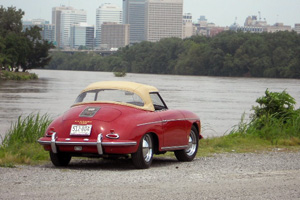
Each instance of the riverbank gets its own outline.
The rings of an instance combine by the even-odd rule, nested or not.
[[[25,72],[17,72],[5,71],[1,70],[0,73],[0,80],[33,80],[38,79],[38,78],[37,74],[33,73]]]
[[[130,160],[104,160],[100,159],[80,160],[72,160],[69,166],[65,168],[56,168],[50,163],[43,164],[38,166],[25,166],[21,165],[14,168],[0,168],[0,188],[1,198],[6,199],[83,199],[112,199],[116,200],[120,199],[147,199],[151,200],[168,199],[180,200],[185,199],[286,199],[300,199],[300,152],[288,153],[275,150],[272,152],[258,154],[254,153],[238,154],[216,154],[212,156],[197,158],[192,162],[179,162],[174,158],[163,157],[155,158],[150,169],[144,170],[135,170]]]

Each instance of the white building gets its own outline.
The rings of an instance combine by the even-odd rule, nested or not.
[[[130,42],[131,44],[141,42],[141,41],[145,40],[145,4],[146,0],[123,0],[123,24],[130,24]]]
[[[82,22],[86,23],[87,19],[86,15],[86,11],[82,10],[78,10],[72,9],[74,10],[62,10],[61,13],[61,18],[60,31],[61,29],[60,36],[60,47],[66,48],[70,47],[70,30],[72,25],[75,24]]]
[[[80,46],[84,47],[88,49],[93,49],[94,39],[94,26],[91,26],[86,23],[77,23],[79,24],[75,24],[71,25],[70,36],[70,47],[74,49],[78,49]]]
[[[75,8],[71,7],[62,6],[58,7],[53,7],[52,10],[52,23],[55,27],[55,33],[54,40],[57,47],[62,46],[60,45],[61,37],[61,11],[64,10],[72,10]]]
[[[158,41],[163,38],[175,37],[182,38],[183,28],[182,20],[183,12],[183,0],[147,0],[146,3],[145,32],[146,40],[153,42]]]
[[[275,33],[273,32],[286,31],[290,31],[288,32],[292,31],[292,27],[288,25],[284,25],[283,23],[275,23],[273,26],[269,26],[265,27],[266,32]]]
[[[121,8],[118,6],[111,4],[102,4],[96,11],[96,46],[99,47],[101,43],[101,25],[105,22],[115,22],[121,24],[122,24],[122,8]]]
[[[191,37],[194,33],[194,28],[192,20],[192,14],[190,13],[185,13],[183,16],[183,39],[186,38]]]

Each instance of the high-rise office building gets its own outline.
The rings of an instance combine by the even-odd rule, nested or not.
[[[94,26],[91,26],[86,23],[77,23],[79,24],[75,24],[71,25],[70,36],[70,44],[71,48],[76,49],[77,49],[81,46],[86,48],[87,49],[93,49],[94,41]]]
[[[186,38],[191,37],[194,33],[194,27],[192,21],[192,14],[190,13],[185,13],[183,16],[183,36],[181,37]]]
[[[60,39],[61,35],[61,11],[64,10],[71,10],[75,9],[71,7],[61,6],[59,7],[53,7],[52,10],[52,23],[55,27],[55,34],[54,38],[56,46],[62,46],[60,45],[61,37]]]
[[[41,30],[40,32],[42,39],[46,40],[50,42],[55,43],[55,27],[53,24],[49,24],[49,21],[48,21],[41,19],[34,19],[32,20],[25,20],[22,22],[23,26],[23,31],[27,30],[25,29],[30,29],[35,26],[37,26],[42,29]]]
[[[113,22],[105,22],[102,24],[101,33],[101,46],[106,49],[108,49],[124,47],[129,44],[129,24],[120,24]]]
[[[87,19],[86,15],[87,17],[86,11],[73,9],[74,10],[62,10],[61,13],[61,18],[60,31],[61,29],[60,36],[60,47],[61,47],[65,48],[70,47],[70,30],[72,25],[75,24],[83,22],[86,23]]]
[[[123,24],[130,24],[130,42],[131,44],[140,42],[144,40],[145,40],[145,6],[146,0],[123,0]]]
[[[121,24],[122,24],[122,8],[121,8],[118,6],[111,4],[102,4],[96,11],[96,46],[99,47],[101,43],[101,25],[105,22],[115,22]]]
[[[174,37],[182,38],[183,28],[182,15],[183,17],[183,0],[146,0],[146,7],[145,28],[145,32],[146,40],[153,42],[158,41],[163,38]]]
[[[294,31],[298,33],[299,35],[300,33],[300,23],[299,23],[295,24],[295,26]]]

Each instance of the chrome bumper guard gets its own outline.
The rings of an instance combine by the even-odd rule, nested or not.
[[[102,145],[102,138],[103,138],[101,133],[100,133],[97,138],[97,146],[98,154],[101,155],[103,154]]]
[[[38,142],[42,145],[51,145],[51,149],[53,153],[57,153],[57,146],[67,145],[90,146],[97,146],[97,150],[99,155],[103,155],[103,146],[133,146],[137,145],[137,142],[102,142],[103,137],[101,132],[97,138],[97,142],[70,142],[56,141],[56,133],[53,133],[51,137],[51,141],[44,141],[38,140]]]
[[[56,132],[54,132],[51,137],[51,148],[53,153],[57,153],[56,140]]]

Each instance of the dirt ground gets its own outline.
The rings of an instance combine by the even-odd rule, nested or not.
[[[194,161],[185,163],[178,162],[175,158],[166,158],[160,157],[155,159],[150,169],[142,170],[136,170],[133,166],[130,159],[126,160],[72,160],[69,166],[65,168],[56,168],[50,163],[38,166],[18,166],[15,168],[0,168],[0,199],[41,199],[45,200],[52,199],[110,199],[119,200],[128,199],[132,200],[139,199],[155,200],[162,199],[242,199],[286,199],[300,199],[300,152],[289,153],[273,151],[275,152],[255,154],[219,154],[211,157],[197,158]]]

